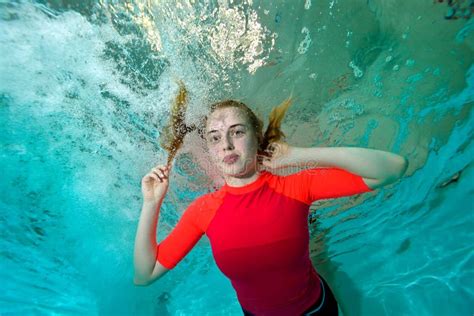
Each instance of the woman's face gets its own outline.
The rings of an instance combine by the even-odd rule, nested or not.
[[[240,178],[252,176],[256,171],[258,143],[254,130],[248,121],[247,117],[243,111],[235,107],[229,107],[216,110],[208,117],[206,128],[206,141],[211,158],[213,162],[218,168],[223,173],[224,177],[235,177]]]

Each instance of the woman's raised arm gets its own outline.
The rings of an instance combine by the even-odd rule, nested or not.
[[[134,285],[148,285],[165,274],[169,270],[162,265],[156,260],[157,254],[157,245],[156,238],[157,226],[160,209],[168,188],[169,182],[168,178],[169,174],[169,170],[167,166],[158,165],[154,168],[146,175],[142,179],[141,185],[144,200],[140,216],[138,227],[136,234],[134,250]]]

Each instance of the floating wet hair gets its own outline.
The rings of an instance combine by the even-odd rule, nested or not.
[[[165,126],[160,138],[161,147],[168,151],[167,166],[170,166],[172,161],[183,142],[186,134],[194,130],[194,126],[187,126],[185,123],[185,116],[187,108],[187,96],[188,94],[183,82],[181,80],[178,82],[179,90],[174,102],[171,107],[171,111],[169,123]]]
[[[266,130],[261,143],[260,146],[262,150],[265,150],[271,143],[279,141],[285,138],[286,136],[281,130],[281,124],[286,114],[286,113],[292,102],[291,97],[290,97],[284,101],[278,106],[273,108],[269,116],[269,123]]]

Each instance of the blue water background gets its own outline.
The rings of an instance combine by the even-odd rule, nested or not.
[[[167,157],[157,140],[169,114],[169,107],[177,90],[176,79],[183,79],[190,93],[188,121],[193,123],[205,112],[207,103],[232,96],[248,103],[263,117],[290,94],[296,99],[283,126],[290,143],[300,146],[359,146],[391,151],[409,158],[410,168],[403,179],[376,192],[315,204],[311,215],[312,259],[316,267],[334,289],[345,315],[474,315],[474,143],[474,20],[445,20],[448,4],[426,1],[417,3],[392,1],[305,1],[296,2],[218,1],[192,3],[187,1],[150,3],[146,1],[122,2],[20,1],[0,2],[0,164],[1,168],[0,195],[0,315],[242,315],[234,290],[216,266],[205,237],[174,270],[149,287],[133,286],[133,246],[141,204],[140,179],[153,166]],[[188,203],[215,185],[192,157],[203,157],[197,137],[190,136],[177,159],[168,195],[160,215],[158,240],[162,240],[174,226]]]

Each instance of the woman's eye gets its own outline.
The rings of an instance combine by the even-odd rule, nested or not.
[[[215,143],[219,141],[220,137],[218,136],[211,136],[209,139],[209,140],[211,143]]]
[[[239,136],[244,134],[244,132],[242,131],[234,131],[234,135],[235,135]]]

